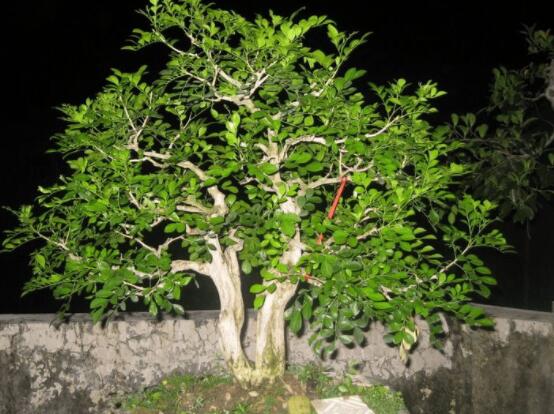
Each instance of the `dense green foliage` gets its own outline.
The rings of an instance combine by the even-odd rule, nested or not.
[[[473,294],[488,296],[495,280],[473,250],[487,246],[503,249],[506,241],[497,230],[487,230],[494,205],[452,192],[452,186],[466,171],[464,165],[446,162],[447,156],[460,145],[447,140],[449,129],[430,125],[425,116],[434,112],[433,100],[443,94],[432,82],[414,85],[400,79],[383,86],[361,82],[365,71],[343,65],[367,36],[345,35],[327,17],[258,17],[253,21],[195,0],[152,0],[144,13],[151,27],[138,31],[129,49],[137,50],[156,42],[168,47],[167,63],[163,72],[149,74],[145,66],[133,73],[115,71],[99,94],[77,106],[61,106],[68,127],[56,137],[56,151],[66,158],[71,171],[52,186],[40,187],[36,204],[15,210],[21,225],[8,232],[3,244],[8,251],[37,238],[45,242],[32,256],[33,275],[24,292],[50,288],[56,298],[68,302],[75,294],[88,297],[95,321],[124,309],[127,301],[142,301],[154,316],[159,310],[183,312],[181,289],[199,275],[193,271],[180,271],[185,260],[189,270],[210,261],[216,240],[224,249],[237,249],[243,275],[260,272],[264,283],[252,285],[257,309],[282,284],[300,285],[287,317],[292,331],[299,331],[307,320],[315,333],[311,340],[314,350],[330,356],[338,344],[361,344],[370,320],[383,320],[390,332],[390,341],[400,346],[402,359],[417,339],[416,314],[430,321],[434,336],[443,330],[438,312],[448,312],[474,326],[492,325],[481,310],[467,304]],[[325,217],[342,175],[350,182],[332,221]],[[326,34],[329,42],[315,50],[304,43],[306,33],[313,30]],[[291,246],[301,247],[302,256],[294,263],[282,260]],[[324,234],[324,243],[316,243],[317,234]]]
[[[491,200],[499,204],[501,216],[509,216],[516,222],[524,223],[533,219],[542,202],[552,200],[554,192],[554,36],[548,31],[527,28],[525,32],[527,43],[530,63],[521,68],[513,69],[502,67],[493,69],[494,81],[491,87],[490,102],[477,116],[470,114],[461,117],[453,116],[453,139],[459,142],[464,141],[467,145],[462,155],[464,162],[474,163],[473,173],[468,176],[468,184],[477,196]]]

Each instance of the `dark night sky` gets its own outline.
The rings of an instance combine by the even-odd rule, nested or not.
[[[68,0],[35,0],[28,2],[7,2],[3,7],[2,47],[4,66],[3,85],[5,110],[2,122],[2,149],[0,205],[16,206],[32,202],[38,185],[51,184],[59,174],[61,164],[57,156],[43,154],[50,146],[49,137],[63,128],[54,107],[63,103],[79,103],[99,90],[113,67],[131,71],[146,62],[155,67],[163,63],[156,48],[139,54],[119,50],[134,27],[144,27],[145,20],[133,11],[145,5],[146,0],[98,0],[91,2]],[[348,31],[373,32],[367,43],[356,52],[352,65],[368,70],[367,79],[380,84],[401,76],[415,82],[433,79],[449,94],[438,105],[443,114],[475,110],[484,104],[492,67],[502,64],[514,66],[525,64],[526,52],[523,37],[519,34],[524,24],[537,24],[540,29],[554,26],[554,7],[547,8],[545,1],[507,2],[471,2],[426,1],[412,2],[342,0],[338,1],[296,1],[216,0],[215,2],[249,17],[272,9],[279,14],[288,14],[302,6],[306,6],[305,14],[325,14],[337,22],[339,28]],[[0,313],[31,312],[52,312],[57,308],[44,294],[22,299],[18,298],[21,285],[31,275],[26,261],[30,249],[23,248],[12,254],[0,255],[1,280]],[[546,262],[546,251],[554,251],[554,238],[540,229],[554,228],[554,213],[542,214],[535,225],[538,235],[534,240],[542,246],[541,254],[532,260],[540,263],[540,271],[550,275],[550,281],[542,280],[536,290],[546,291],[539,307],[554,299],[553,264]],[[523,305],[517,295],[518,284],[516,275],[502,287],[498,302],[514,306]],[[9,214],[0,211],[0,232],[16,223]],[[500,260],[508,267],[520,267],[522,262],[513,257]],[[509,229],[517,246],[518,229]]]

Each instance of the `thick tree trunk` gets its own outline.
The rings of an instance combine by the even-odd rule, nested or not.
[[[284,313],[287,305],[294,295],[298,285],[286,281],[282,283],[276,282],[276,290],[271,294],[266,297],[264,304],[257,314],[256,345],[256,382],[262,382],[267,381],[272,383],[275,378],[284,375],[286,359],[286,349],[285,322]],[[292,266],[299,262],[302,252],[302,245],[298,228],[295,235],[290,241],[288,250],[281,257],[281,262]]]
[[[244,323],[244,304],[241,291],[240,272],[236,253],[237,249],[228,248],[224,253],[217,238],[207,239],[209,244],[213,246],[212,259],[207,273],[212,279],[217,289],[220,300],[220,310],[218,326],[221,350],[229,370],[239,383],[246,386],[250,383],[252,375],[252,368],[243,350],[241,339],[241,334]]]
[[[278,283],[277,288],[273,294],[267,296],[263,306],[258,312],[256,326],[256,342],[255,375],[252,381],[256,384],[263,382],[273,382],[275,378],[282,376],[285,370],[286,356],[286,348],[285,325],[284,311],[289,300],[293,297],[296,290],[296,285],[286,282],[284,283]]]
[[[212,247],[212,261],[208,264],[206,274],[211,277],[214,282],[220,298],[221,307],[218,325],[222,353],[229,370],[238,382],[244,387],[273,381],[284,374],[286,359],[285,321],[284,314],[287,305],[296,292],[297,285],[289,282],[276,282],[276,291],[267,294],[264,304],[258,312],[256,326],[256,343],[255,366],[253,367],[244,353],[241,342],[241,334],[244,322],[244,304],[241,291],[240,270],[237,253],[242,247],[242,243],[238,241],[237,245],[223,250],[217,237],[205,239]],[[281,258],[281,263],[294,266],[300,259],[303,250],[298,228],[295,235],[289,242],[289,246]],[[294,202],[290,201],[282,205],[283,212],[297,212],[298,207]]]

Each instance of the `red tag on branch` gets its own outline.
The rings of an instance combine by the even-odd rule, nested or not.
[[[331,220],[333,217],[347,182],[347,177],[341,177],[340,185],[338,189],[330,209],[327,217]],[[321,232],[317,237],[316,242],[318,244],[322,244],[324,236]],[[305,282],[309,282],[314,278],[310,275],[305,273],[304,278]]]
[[[332,219],[334,215],[339,202],[342,195],[347,182],[347,177],[343,176],[341,179],[339,188],[338,189],[330,209],[327,217],[331,220]],[[317,238],[316,241],[317,244],[321,244],[323,241],[323,234],[320,233]]]

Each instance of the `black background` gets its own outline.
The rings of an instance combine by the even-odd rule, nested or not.
[[[100,90],[112,67],[130,71],[146,62],[154,70],[164,65],[164,56],[157,47],[137,53],[119,50],[134,27],[145,27],[145,20],[134,11],[145,5],[145,0],[98,0],[91,2],[68,0],[35,0],[27,2],[5,2],[2,6],[2,84],[3,118],[1,124],[1,178],[0,205],[16,206],[32,203],[38,186],[52,184],[64,168],[59,156],[44,153],[51,146],[50,137],[64,128],[54,107],[64,103],[77,104]],[[441,112],[437,120],[448,119],[450,112],[474,111],[485,104],[492,68],[501,64],[514,68],[526,64],[526,44],[520,32],[525,24],[546,28],[554,26],[554,10],[543,2],[470,2],[424,1],[404,3],[395,1],[281,1],[231,0],[214,2],[250,17],[271,9],[280,14],[289,14],[302,6],[306,7],[305,15],[324,14],[335,20],[340,30],[374,33],[356,53],[350,64],[368,70],[367,80],[382,83],[401,77],[413,82],[433,80],[449,94],[438,103]],[[531,239],[526,238],[524,228],[507,223],[503,226],[509,241],[521,252],[516,255],[484,254],[500,282],[490,302],[501,305],[549,310],[554,297],[554,206],[545,205],[530,227]],[[28,258],[33,246],[29,245],[12,253],[0,255],[0,313],[41,313],[57,311],[57,305],[46,291],[20,299],[21,286],[31,275]],[[187,308],[207,309],[218,305],[208,290],[204,295],[193,294]],[[17,224],[9,213],[0,210],[0,232]],[[85,304],[76,304],[74,311],[87,311]]]

